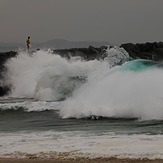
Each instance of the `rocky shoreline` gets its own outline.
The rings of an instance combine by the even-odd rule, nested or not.
[[[141,59],[148,59],[150,60],[159,61],[163,60],[163,42],[156,42],[152,43],[146,42],[148,43],[136,43],[138,44],[128,43],[120,45],[120,47],[124,48],[128,53],[131,58],[136,59],[140,58]],[[98,48],[96,47],[90,46],[87,48],[79,48],[63,49],[53,50],[53,53],[60,55],[62,57],[68,58],[68,60],[71,56],[76,57],[80,56],[81,57],[85,60],[103,59],[107,56],[106,49],[109,47],[105,46],[102,46]],[[1,81],[6,70],[4,64],[7,60],[16,56],[17,54],[18,56],[18,52],[14,51],[9,51],[11,52],[0,52],[0,79]],[[1,83],[0,88],[0,96],[2,96],[6,95],[9,90],[9,88]]]
[[[137,58],[146,59],[157,61],[163,60],[163,42],[156,42],[152,43],[146,42],[148,43],[136,43],[138,44],[128,43],[120,45],[120,47],[124,48],[129,54],[130,57],[134,59],[139,59]],[[104,59],[106,56],[105,50],[107,49],[107,46],[102,46],[98,48],[90,46],[87,48],[80,48],[64,49],[54,50],[54,53],[56,53],[62,56],[62,57],[66,57],[68,58],[71,56],[81,56],[86,60],[100,59]]]
[[[134,58],[135,60],[136,58],[147,59],[157,61],[163,60],[163,42],[156,42],[152,43],[146,42],[148,43],[139,43],[135,44],[129,43],[123,44],[119,47],[122,47],[129,53],[130,57]]]

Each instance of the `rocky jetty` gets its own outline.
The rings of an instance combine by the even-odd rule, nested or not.
[[[123,44],[119,47],[122,47],[129,53],[130,57],[134,58],[132,59],[137,59],[137,58],[153,60],[158,61],[163,60],[163,42],[158,42],[150,43],[146,42],[148,43],[139,43],[135,44],[129,43]]]
[[[123,44],[119,46],[122,47],[128,52],[130,57],[134,59],[139,59],[137,58],[146,59],[157,61],[163,60],[163,42],[156,42],[152,43],[146,42],[148,43],[136,43],[138,44],[129,43]],[[105,58],[107,54],[106,53],[107,46],[103,46],[98,48],[90,46],[87,48],[80,48],[64,49],[54,50],[54,53],[56,53],[62,56],[63,57],[69,58],[72,56],[80,56],[86,60],[101,59]]]
[[[1,81],[3,77],[3,73],[4,74],[6,70],[4,64],[7,60],[11,58],[16,56],[17,54],[17,52],[11,51],[10,52],[6,52],[0,53],[0,81]],[[4,86],[2,82],[0,82],[1,86],[0,84],[0,96],[4,96],[9,90],[9,87],[5,86]]]
[[[9,51],[11,52],[0,52],[0,72],[2,72],[3,71],[5,67],[4,68],[4,63],[9,59],[16,56],[17,54],[17,52],[13,51]]]
[[[62,49],[54,50],[53,52],[56,54],[61,55],[59,56],[67,58],[69,59],[71,57],[76,57],[80,56],[81,57],[85,60],[103,59],[105,58],[107,54],[106,53],[107,46],[102,46],[98,48],[91,46],[87,47],[89,48],[78,48],[66,49]]]

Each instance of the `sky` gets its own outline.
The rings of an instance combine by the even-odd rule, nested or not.
[[[135,43],[163,41],[163,0],[0,0],[0,42],[24,42],[29,34],[33,42],[45,42],[54,39],[64,39],[72,41],[108,41],[112,43],[118,44],[130,42]]]

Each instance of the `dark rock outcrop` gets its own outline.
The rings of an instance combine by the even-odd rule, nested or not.
[[[3,74],[4,74],[6,70],[4,64],[7,60],[11,58],[16,56],[17,54],[17,52],[11,51],[10,52],[0,53],[0,82],[3,78]],[[9,87],[3,85],[2,81],[0,84],[1,84],[0,87],[0,96],[2,96],[6,95],[9,90]]]
[[[1,73],[4,69],[4,63],[9,59],[16,56],[17,54],[17,52],[11,51],[10,52],[6,52],[2,53],[1,51],[0,56],[0,71]]]
[[[131,57],[135,59],[137,58],[153,60],[157,61],[162,60],[163,60],[163,42],[158,42],[158,43],[156,42],[152,43],[146,42],[148,43],[143,43],[139,44],[141,43],[134,44],[130,43],[122,44],[121,47],[122,47],[128,52]]]
[[[54,50],[53,52],[56,54],[61,55],[59,56],[64,57],[69,59],[71,57],[75,57],[79,56],[83,58],[84,60],[88,60],[101,59],[105,58],[105,55],[107,54],[104,54],[107,48],[107,46],[103,46],[98,48],[91,46],[87,47],[89,48],[78,48],[66,49],[62,49]]]

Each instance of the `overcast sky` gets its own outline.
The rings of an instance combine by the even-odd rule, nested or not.
[[[131,42],[135,43],[140,42],[146,42],[163,41],[163,0],[0,0],[0,42],[23,42],[29,34],[32,42],[42,42],[54,39],[65,39],[73,41],[107,41],[118,44],[127,42]]]

